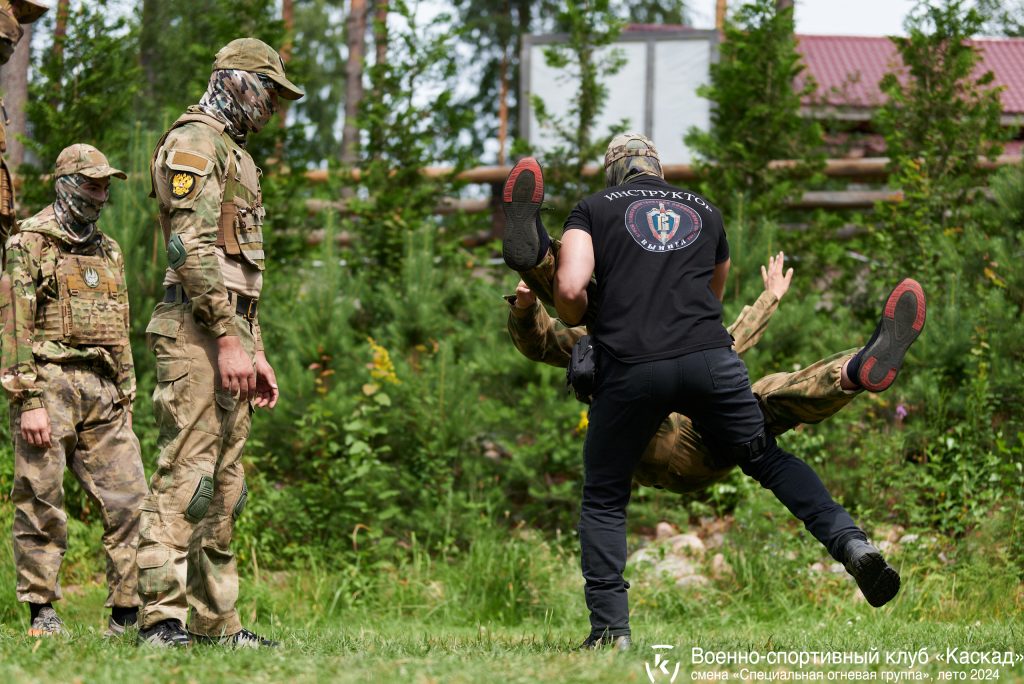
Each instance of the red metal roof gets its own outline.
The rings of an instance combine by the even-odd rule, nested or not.
[[[876,107],[885,100],[877,84],[884,75],[901,65],[895,46],[888,37],[831,36],[798,34],[797,38],[808,72],[819,85],[816,94],[809,98],[807,104],[824,104],[842,107],[865,108]],[[1006,86],[1001,95],[1004,114],[1024,114],[1024,39],[1006,39],[985,38],[970,41],[983,52],[979,72],[994,71],[996,85]]]

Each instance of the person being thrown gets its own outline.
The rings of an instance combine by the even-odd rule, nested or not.
[[[654,143],[638,133],[613,138],[605,157],[607,189],[581,200],[566,221],[562,244],[553,243],[539,220],[544,178],[535,159],[522,159],[508,176],[503,197],[507,221],[503,253],[505,260],[542,299],[554,304],[562,320],[574,325],[585,321],[597,347],[598,375],[584,450],[584,482],[580,521],[581,559],[592,629],[582,648],[629,647],[630,631],[624,571],[626,557],[625,522],[631,482],[642,454],[672,414],[687,415],[719,468],[735,465],[773,492],[851,574],[872,606],[883,606],[899,592],[900,578],[841,505],[834,501],[812,468],[781,448],[749,384],[747,372],[721,322],[721,301],[730,260],[721,212],[704,197],[665,183]],[[893,291],[879,326],[869,343],[844,363],[847,379],[875,392],[891,386],[909,346],[924,327],[924,291],[909,278]]]

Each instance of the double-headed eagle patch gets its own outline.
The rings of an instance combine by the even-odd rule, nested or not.
[[[195,186],[195,175],[189,172],[179,171],[172,175],[170,181],[172,195],[177,198],[184,198],[192,191]]]

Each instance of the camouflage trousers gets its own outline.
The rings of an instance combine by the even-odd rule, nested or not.
[[[63,508],[65,467],[70,468],[88,495],[99,505],[104,529],[102,541],[107,558],[106,571],[108,586],[107,606],[138,607],[136,556],[139,528],[139,507],[147,490],[138,441],[128,422],[129,410],[119,403],[119,392],[114,382],[84,364],[37,363],[38,380],[51,425],[51,447],[32,447],[22,438],[20,406],[11,404],[10,421],[14,444],[14,480],[12,499],[14,504],[13,543],[17,580],[16,591],[19,602],[46,603],[62,598],[58,575],[67,546],[67,518]]]
[[[156,356],[157,383],[152,400],[160,432],[158,464],[150,482],[150,492],[143,502],[138,560],[140,593],[143,603],[139,624],[144,628],[166,619],[177,619],[195,634],[230,635],[242,630],[235,605],[239,591],[236,561],[230,549],[235,519],[243,510],[247,496],[241,454],[251,426],[250,404],[219,388],[216,340],[194,322],[189,304],[159,303],[147,329],[150,348]],[[240,340],[250,357],[254,356],[254,339],[248,322],[236,316],[236,327]]]
[[[841,369],[858,349],[852,349],[831,356],[794,373],[774,373],[753,383],[752,388],[764,415],[767,430],[777,436],[801,424],[817,423],[833,415],[851,401],[860,392],[843,390],[840,385]],[[657,487],[680,493],[699,491],[726,477],[733,468],[714,467],[710,448],[686,416],[672,413],[661,425],[656,435],[644,452],[634,474],[634,479],[641,485]],[[584,329],[555,325],[545,313],[543,325],[533,317],[528,325],[510,330],[517,347],[531,358],[567,364],[570,349]],[[530,271],[519,274],[543,304],[553,306],[553,284],[559,242],[553,239],[551,248],[542,261]],[[741,339],[746,347],[752,345],[761,334],[736,330],[731,329],[739,346]],[[748,322],[760,332],[767,322],[767,312],[754,310]],[[594,319],[593,294],[584,321]]]
[[[767,430],[777,436],[801,424],[818,423],[833,415],[849,403],[860,392],[844,390],[840,386],[841,369],[857,350],[852,349],[826,358],[796,372],[770,374],[753,383],[752,389],[764,415]],[[688,418],[679,414],[672,414],[661,425],[654,439],[649,443],[634,473],[634,479],[640,484],[682,493],[701,490],[727,476],[733,467],[717,468],[712,465],[711,450]]]

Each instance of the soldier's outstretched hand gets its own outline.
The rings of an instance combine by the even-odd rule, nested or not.
[[[770,256],[767,268],[763,265],[761,267],[762,278],[764,283],[765,289],[775,295],[777,299],[781,299],[788,290],[790,285],[793,274],[793,268],[789,268],[783,276],[784,253],[781,251],[775,256]]]
[[[516,288],[515,295],[516,295],[515,306],[520,309],[528,309],[532,307],[537,300],[536,296],[524,281],[520,280]]]
[[[22,436],[31,446],[41,448],[49,448],[51,444],[51,426],[46,408],[36,408],[20,413]]]
[[[256,389],[256,397],[254,401],[255,406],[261,408],[273,408],[278,401],[279,393],[275,372],[262,351],[257,351],[255,357]]]

